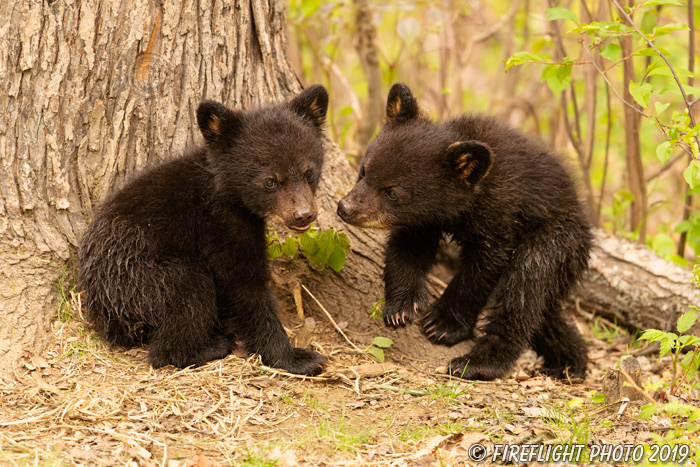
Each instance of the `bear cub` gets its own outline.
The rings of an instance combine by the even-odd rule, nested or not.
[[[315,195],[323,163],[322,133],[329,97],[324,87],[316,84],[302,92],[289,102],[246,111],[231,110],[211,100],[200,103],[196,118],[206,144],[140,175],[102,203],[79,246],[79,278],[85,290],[86,317],[93,327],[112,344],[131,347],[149,343],[149,360],[154,367],[199,365],[228,355],[238,339],[249,352],[258,353],[264,363],[296,374],[315,375],[321,372],[326,359],[314,351],[292,347],[278,316],[276,299],[271,288],[266,239],[266,217],[279,216],[290,230],[305,231],[316,216]]]
[[[398,83],[391,88],[386,107],[386,123],[366,151],[355,187],[338,203],[338,214],[345,222],[362,227],[390,229],[385,255],[385,296],[384,321],[387,326],[402,326],[421,315],[425,333],[433,343],[451,345],[472,337],[478,316],[487,305],[491,309],[482,333],[469,353],[448,362],[450,374],[467,379],[491,380],[505,375],[528,345],[545,358],[543,370],[556,377],[585,377],[588,348],[576,328],[564,319],[561,304],[587,267],[592,241],[591,229],[571,179],[561,161],[538,142],[491,117],[476,114],[436,123],[423,115],[408,86]],[[435,260],[439,239],[449,233],[461,249],[459,268],[441,297],[430,305],[425,278]]]

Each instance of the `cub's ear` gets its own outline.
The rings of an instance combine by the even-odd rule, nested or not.
[[[458,178],[469,185],[473,185],[477,183],[485,177],[491,167],[493,154],[491,148],[486,144],[476,141],[467,141],[465,142],[456,142],[450,145],[447,150],[447,161],[450,166],[457,174]]]
[[[418,117],[420,112],[418,104],[410,89],[404,83],[395,83],[390,90],[388,96],[386,108],[386,113],[388,121],[395,122],[405,122]]]
[[[211,146],[215,146],[224,144],[229,141],[240,131],[241,122],[239,114],[229,109],[220,103],[209,100],[201,102],[197,110],[197,121],[201,132],[207,144]]]
[[[289,104],[292,110],[306,120],[313,124],[316,128],[320,129],[323,125],[325,121],[329,100],[327,91],[324,86],[317,84],[309,87],[292,99]]]

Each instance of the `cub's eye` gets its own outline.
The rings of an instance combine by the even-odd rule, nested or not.
[[[385,193],[385,195],[390,201],[395,202],[398,200],[398,196],[396,192],[392,190],[387,190]]]
[[[358,181],[365,177],[365,168],[364,163],[360,168],[359,174],[358,177]]]
[[[315,175],[314,171],[311,169],[310,169],[306,171],[305,176],[308,182],[313,182]]]
[[[276,180],[272,178],[269,178],[265,180],[264,184],[265,188],[272,190],[273,189],[277,187],[277,182]]]

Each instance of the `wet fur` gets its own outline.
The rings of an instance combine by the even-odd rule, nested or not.
[[[391,229],[385,255],[385,324],[399,327],[420,316],[426,333],[431,342],[450,345],[472,337],[478,317],[487,305],[494,309],[470,353],[450,361],[450,373],[468,379],[490,380],[505,375],[528,346],[544,357],[544,370],[556,377],[585,377],[588,348],[575,327],[564,319],[560,303],[574,287],[587,267],[592,240],[589,222],[578,199],[575,187],[561,159],[539,143],[490,116],[470,115],[436,123],[420,115],[410,90],[399,83],[390,92],[386,124],[368,148],[357,185],[339,204],[339,215],[351,224],[370,225],[380,219],[382,226]],[[426,275],[434,263],[440,238],[449,233],[461,248],[459,269],[441,297],[430,305],[425,283]],[[394,191],[398,199],[392,203],[385,190]],[[391,100],[402,99],[410,102],[398,105]],[[396,114],[407,107],[409,114]]]
[[[238,339],[248,351],[260,354],[264,363],[295,373],[313,375],[321,372],[326,358],[310,350],[292,347],[279,319],[276,299],[269,285],[270,275],[265,237],[265,217],[274,214],[288,220],[294,218],[290,211],[301,205],[314,211],[313,194],[317,187],[323,160],[321,130],[327,107],[327,93],[321,86],[313,86],[289,103],[244,112],[232,111],[212,101],[203,102],[198,111],[199,122],[206,144],[137,177],[102,204],[81,241],[79,252],[79,279],[85,289],[85,305],[89,324],[112,344],[130,347],[149,344],[149,359],[154,367],[199,365],[228,355]],[[276,190],[266,190],[260,183],[272,170],[288,180]],[[304,171],[313,169],[316,177],[309,182]]]

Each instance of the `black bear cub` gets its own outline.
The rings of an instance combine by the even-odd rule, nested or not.
[[[390,326],[404,325],[422,314],[423,327],[431,342],[450,345],[472,337],[478,316],[487,304],[492,308],[483,332],[469,353],[448,362],[451,374],[467,379],[490,380],[505,375],[528,345],[544,357],[544,370],[557,377],[585,377],[588,348],[577,330],[563,318],[561,303],[587,267],[592,240],[589,222],[578,200],[574,184],[559,159],[540,144],[491,117],[472,115],[436,123],[423,116],[411,91],[403,84],[395,84],[388,95],[386,124],[367,149],[355,188],[338,203],[338,216],[352,225],[391,229],[386,250],[384,322]],[[450,234],[461,248],[460,266],[442,296],[430,305],[425,282],[443,234]]]
[[[199,365],[227,356],[238,339],[249,352],[259,353],[264,363],[297,374],[315,375],[321,372],[326,359],[314,351],[292,347],[278,316],[276,299],[271,288],[265,233],[267,216],[279,216],[290,230],[307,230],[316,215],[314,196],[321,173],[324,151],[321,137],[328,104],[326,88],[315,84],[287,103],[245,111],[231,110],[211,100],[200,103],[196,117],[206,144],[135,178],[102,204],[79,247],[79,278],[84,288],[88,322],[111,343],[127,347],[149,343],[149,360],[154,367]]]

